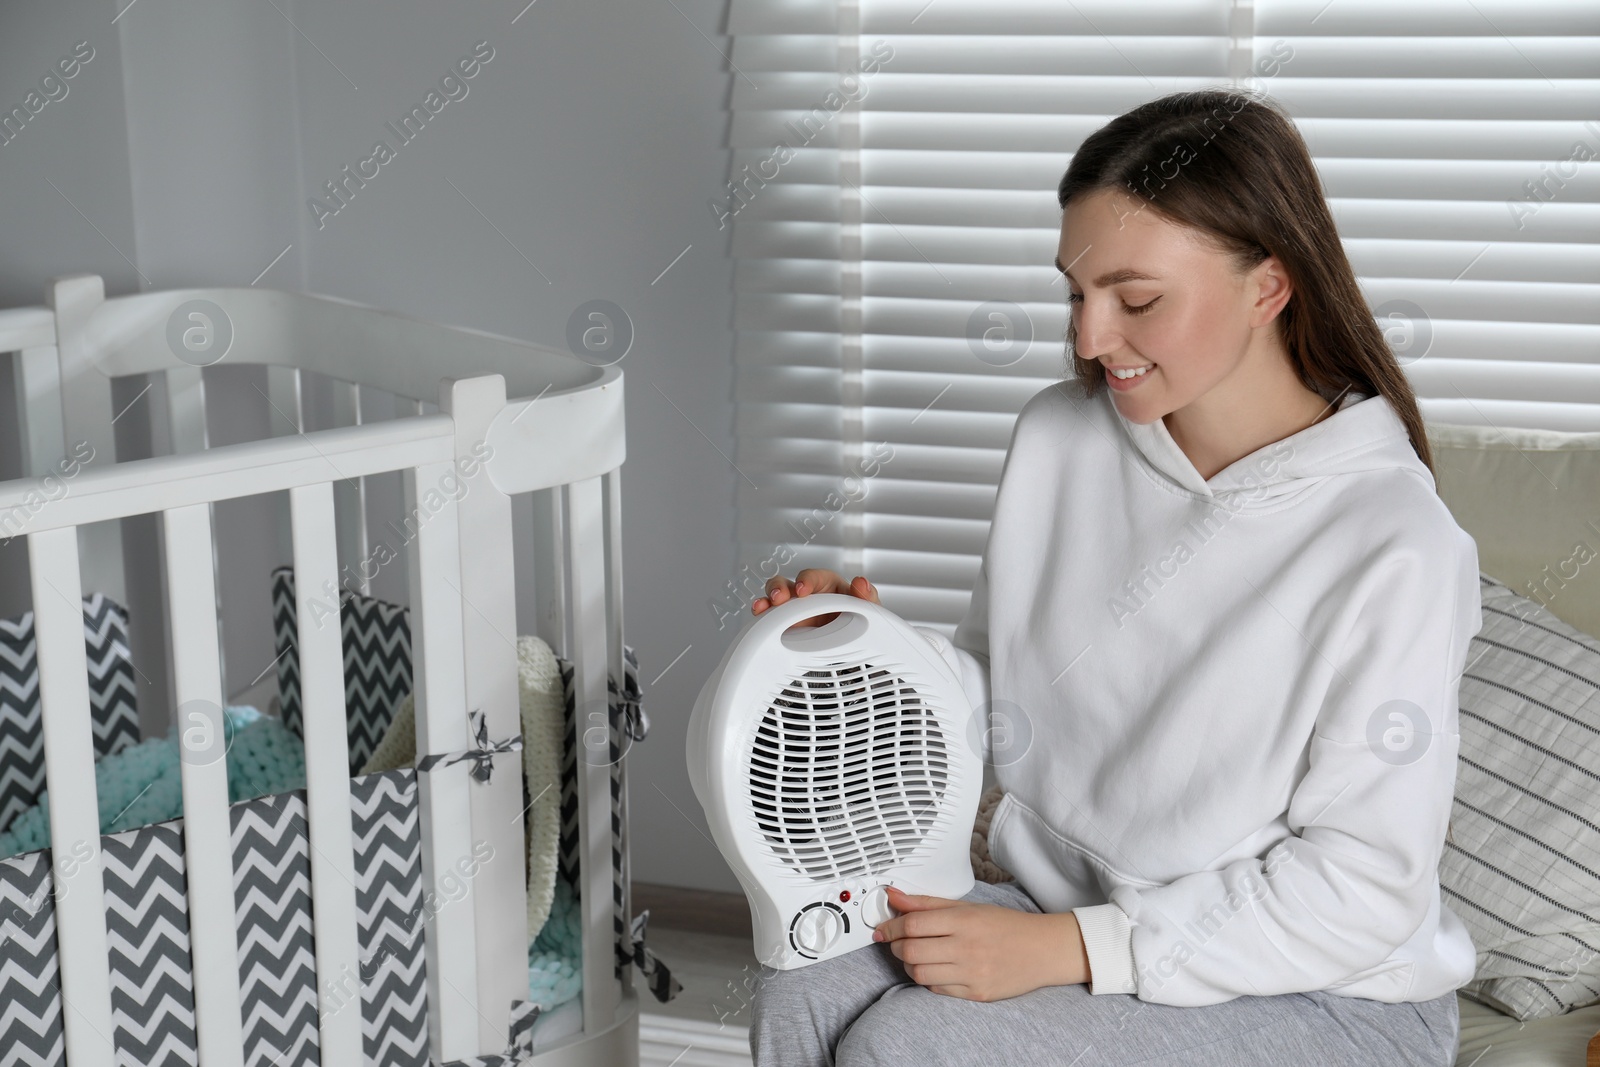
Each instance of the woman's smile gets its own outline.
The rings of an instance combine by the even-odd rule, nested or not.
[[[1129,367],[1123,368],[1107,367],[1107,381],[1110,387],[1119,391],[1127,391],[1138,387],[1140,383],[1149,378],[1156,368],[1154,364],[1149,364],[1141,367]]]

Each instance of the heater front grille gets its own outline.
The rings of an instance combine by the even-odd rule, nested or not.
[[[942,804],[952,776],[946,738],[933,709],[916,689],[894,671],[868,663],[842,663],[808,671],[785,686],[763,715],[749,753],[749,797],[756,826],[778,861],[815,882],[874,874],[913,859],[932,846],[932,839],[948,820]]]

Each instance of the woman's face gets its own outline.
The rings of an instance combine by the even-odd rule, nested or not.
[[[1255,357],[1280,351],[1271,323],[1290,296],[1290,286],[1278,260],[1269,258],[1241,275],[1230,258],[1190,228],[1168,220],[1133,196],[1107,189],[1070,200],[1064,215],[1056,265],[1067,274],[1069,308],[1076,328],[1076,354],[1102,363],[1117,409],[1131,422],[1148,423],[1186,406],[1215,389],[1244,388],[1240,369]],[[1114,372],[1146,368],[1136,377],[1120,380]]]

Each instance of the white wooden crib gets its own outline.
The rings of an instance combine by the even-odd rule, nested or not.
[[[295,567],[317,985],[358,968],[340,626],[318,625],[318,601],[340,586],[339,560],[365,556],[364,478],[400,471],[409,511],[429,492],[440,509],[418,525],[408,553],[418,757],[469,749],[468,711],[483,710],[491,740],[519,734],[512,509],[532,510],[541,636],[572,665],[579,707],[606,707],[609,679],[623,678],[619,472],[625,454],[622,373],[506,337],[432,324],[334,299],[254,288],[163,291],[106,299],[100,277],[80,274],[51,282],[48,307],[0,311],[0,353],[12,353],[26,478],[0,483],[0,514],[28,546],[43,718],[65,1045],[70,1067],[115,1063],[99,852],[80,846],[100,841],[80,599],[85,588],[127,598],[136,626],[152,627],[171,681],[171,706],[227,703],[220,656],[212,502],[286,490],[290,503],[284,529]],[[418,774],[424,887],[434,887],[482,841],[508,860],[484,865],[463,900],[441,908],[425,929],[430,1059],[442,1063],[504,1052],[513,1003],[529,997],[520,756],[502,752],[487,783],[469,778],[469,761]],[[558,1037],[524,1063],[553,1066],[638,1063],[638,1004],[629,969],[617,967],[612,850],[627,858],[627,838],[613,839],[611,765],[605,731],[579,730],[580,744],[598,756],[577,759],[583,951],[582,1030]],[[225,762],[191,761],[180,768],[198,1062],[210,1067],[244,1064]],[[303,370],[335,378],[334,406],[351,425],[208,449],[202,366],[216,359],[266,366],[272,406],[301,422]],[[161,402],[155,457],[116,462],[112,379],[146,374]],[[119,519],[158,514],[163,597],[143,603],[124,569]],[[360,1013],[323,1012],[317,1023],[322,1065],[363,1063]],[[493,452],[460,500],[434,488],[484,442]],[[358,386],[394,395],[408,415],[361,425]],[[43,481],[71,449],[88,443],[95,455],[60,494]]]

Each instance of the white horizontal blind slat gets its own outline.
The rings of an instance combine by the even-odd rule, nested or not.
[[[1076,143],[1112,116],[1154,95],[1228,80],[1231,23],[1227,0],[1177,0],[1138,8],[1103,1],[1068,5],[1037,0],[905,2],[818,0],[781,7],[735,0],[730,16],[734,62],[748,78],[735,78],[730,144],[735,150],[733,182],[713,211],[734,226],[737,426],[743,584],[785,558],[784,574],[816,564],[894,585],[902,600],[924,585],[950,593],[919,600],[937,612],[922,620],[954,624],[973,578],[1011,425],[1024,400],[1063,373],[1064,287],[1050,265],[1060,219],[1052,193]],[[968,336],[975,311],[992,299],[1025,307],[1032,341],[1018,336],[1003,368],[978,357]]]
[[[736,450],[743,605],[760,593],[762,575],[847,561],[847,517],[859,513],[863,569],[909,618],[949,628],[964,610],[1011,425],[1026,398],[1066,373],[1064,287],[1051,264],[1061,219],[1053,191],[1077,144],[1118,113],[1171,91],[1228,84],[1250,56],[1248,84],[1280,99],[1305,135],[1369,306],[1383,311],[1428,418],[1600,430],[1600,163],[1564,164],[1581,142],[1600,154],[1600,10],[1564,3],[1339,0],[1174,0],[1140,5],[1044,0],[860,0],[856,23],[841,0],[732,0],[732,170],[730,186],[709,206],[731,233],[735,260]],[[988,300],[1020,306],[1032,340],[1015,338],[1003,360],[979,358],[968,335],[975,310]],[[872,70],[841,81],[840,44],[852,32]],[[1553,191],[1529,210],[1510,207],[1531,180]],[[876,442],[888,457],[874,474],[858,477]],[[859,189],[859,215],[845,203],[846,177]],[[1422,321],[1391,318],[1410,304],[1424,308]],[[859,127],[839,121],[855,109]]]
[[[1600,430],[1600,162],[1600,101],[1600,9],[1583,5],[1487,0],[1464,6],[1437,0],[1411,5],[1382,5],[1366,0],[1328,5],[1307,0],[1256,0],[1257,54],[1281,60],[1265,86],[1296,119],[1326,184],[1334,215],[1367,299],[1398,349],[1427,418],[1452,417],[1476,423],[1513,416],[1516,424],[1576,430]]]

